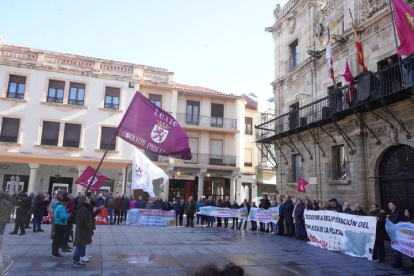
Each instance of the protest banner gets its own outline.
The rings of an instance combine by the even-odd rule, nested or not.
[[[252,221],[256,221],[264,223],[271,223],[269,222],[277,223],[279,219],[279,207],[274,207],[267,209],[251,208],[250,210],[249,217]]]
[[[43,217],[41,223],[43,223],[51,220],[53,215],[52,214],[50,208],[50,206],[47,206],[47,211],[48,215]]]
[[[304,215],[306,231],[312,245],[333,251],[339,251],[352,256],[364,257],[372,261],[372,256],[375,240],[377,219],[375,217],[365,216],[359,216],[329,211],[310,211],[306,210]]]
[[[106,225],[108,222],[108,213],[106,208],[103,208],[100,213],[96,216],[95,217],[95,224],[98,225]],[[100,208],[96,207],[95,206],[94,211],[95,211]]]
[[[388,219],[386,221],[386,229],[389,236],[391,240],[391,247],[396,250],[414,259],[414,223],[405,223],[407,222],[394,224]]]
[[[237,218],[235,217],[242,219],[247,220],[248,216],[247,212],[247,208],[245,207],[239,209],[235,209],[223,208],[212,206],[208,206],[204,207],[201,207],[199,212],[196,213],[198,214],[208,216],[218,217],[225,218]]]
[[[175,211],[150,210],[144,209],[132,209],[128,211],[126,221],[126,225],[147,226],[175,226]]]

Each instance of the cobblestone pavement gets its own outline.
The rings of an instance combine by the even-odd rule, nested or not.
[[[5,233],[2,253],[10,256],[14,261],[10,275],[63,275],[161,275],[165,276],[174,275],[189,275],[198,267],[211,263],[224,264],[230,261],[243,267],[247,275],[365,275],[396,275],[409,274],[409,271],[394,269],[390,267],[392,260],[392,251],[388,249],[386,263],[377,263],[336,252],[326,251],[307,244],[306,242],[258,232],[233,230],[232,229],[196,227],[192,228],[178,227],[163,228],[159,227],[120,226],[97,226],[92,245],[87,247],[87,253],[93,256],[85,269],[71,267],[72,253],[63,253],[65,258],[57,259],[51,258],[50,225],[44,225],[44,233],[33,233],[29,228],[25,236],[8,235],[13,225],[9,224]],[[409,260],[405,259],[405,264],[409,265]]]

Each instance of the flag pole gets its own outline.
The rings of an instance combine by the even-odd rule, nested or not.
[[[85,194],[87,193],[90,188],[91,184],[92,186],[93,181],[95,178],[103,162],[104,158],[105,158],[107,153],[119,130],[119,125],[112,137],[105,151],[93,176],[89,182],[89,184],[85,192]]]
[[[398,54],[398,46],[397,35],[395,23],[394,12],[392,4],[392,0],[389,0],[390,11],[391,17],[394,33],[395,42],[396,46],[396,51],[398,58],[399,68],[401,80],[403,80],[403,76],[402,67],[401,58]],[[401,85],[402,87],[402,82]]]

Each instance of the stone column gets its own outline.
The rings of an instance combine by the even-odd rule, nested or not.
[[[230,178],[230,201],[233,202],[236,198],[235,199],[236,185],[236,179],[238,178],[234,177],[232,178]]]
[[[75,198],[76,197],[78,192],[81,192],[83,195],[86,190],[87,189],[77,184],[74,184],[73,182],[72,189],[72,194]],[[78,176],[80,176],[86,169],[86,167],[84,167],[78,166],[77,168],[78,172]]]
[[[35,191],[35,186],[36,180],[37,170],[40,166],[40,164],[34,163],[29,163],[30,171],[29,181],[28,188],[28,193]]]
[[[198,175],[198,194],[197,192],[198,200],[200,200],[202,198],[204,189],[203,185],[204,183],[204,176],[202,175]]]

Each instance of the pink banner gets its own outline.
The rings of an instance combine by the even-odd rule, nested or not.
[[[93,177],[95,173],[95,171],[92,167],[88,166],[81,176],[76,180],[75,184],[78,184],[86,188],[87,188]],[[104,176],[100,173],[98,172],[95,177],[90,187],[90,190],[95,191],[96,191],[101,188],[105,181],[109,179],[108,177]]]

